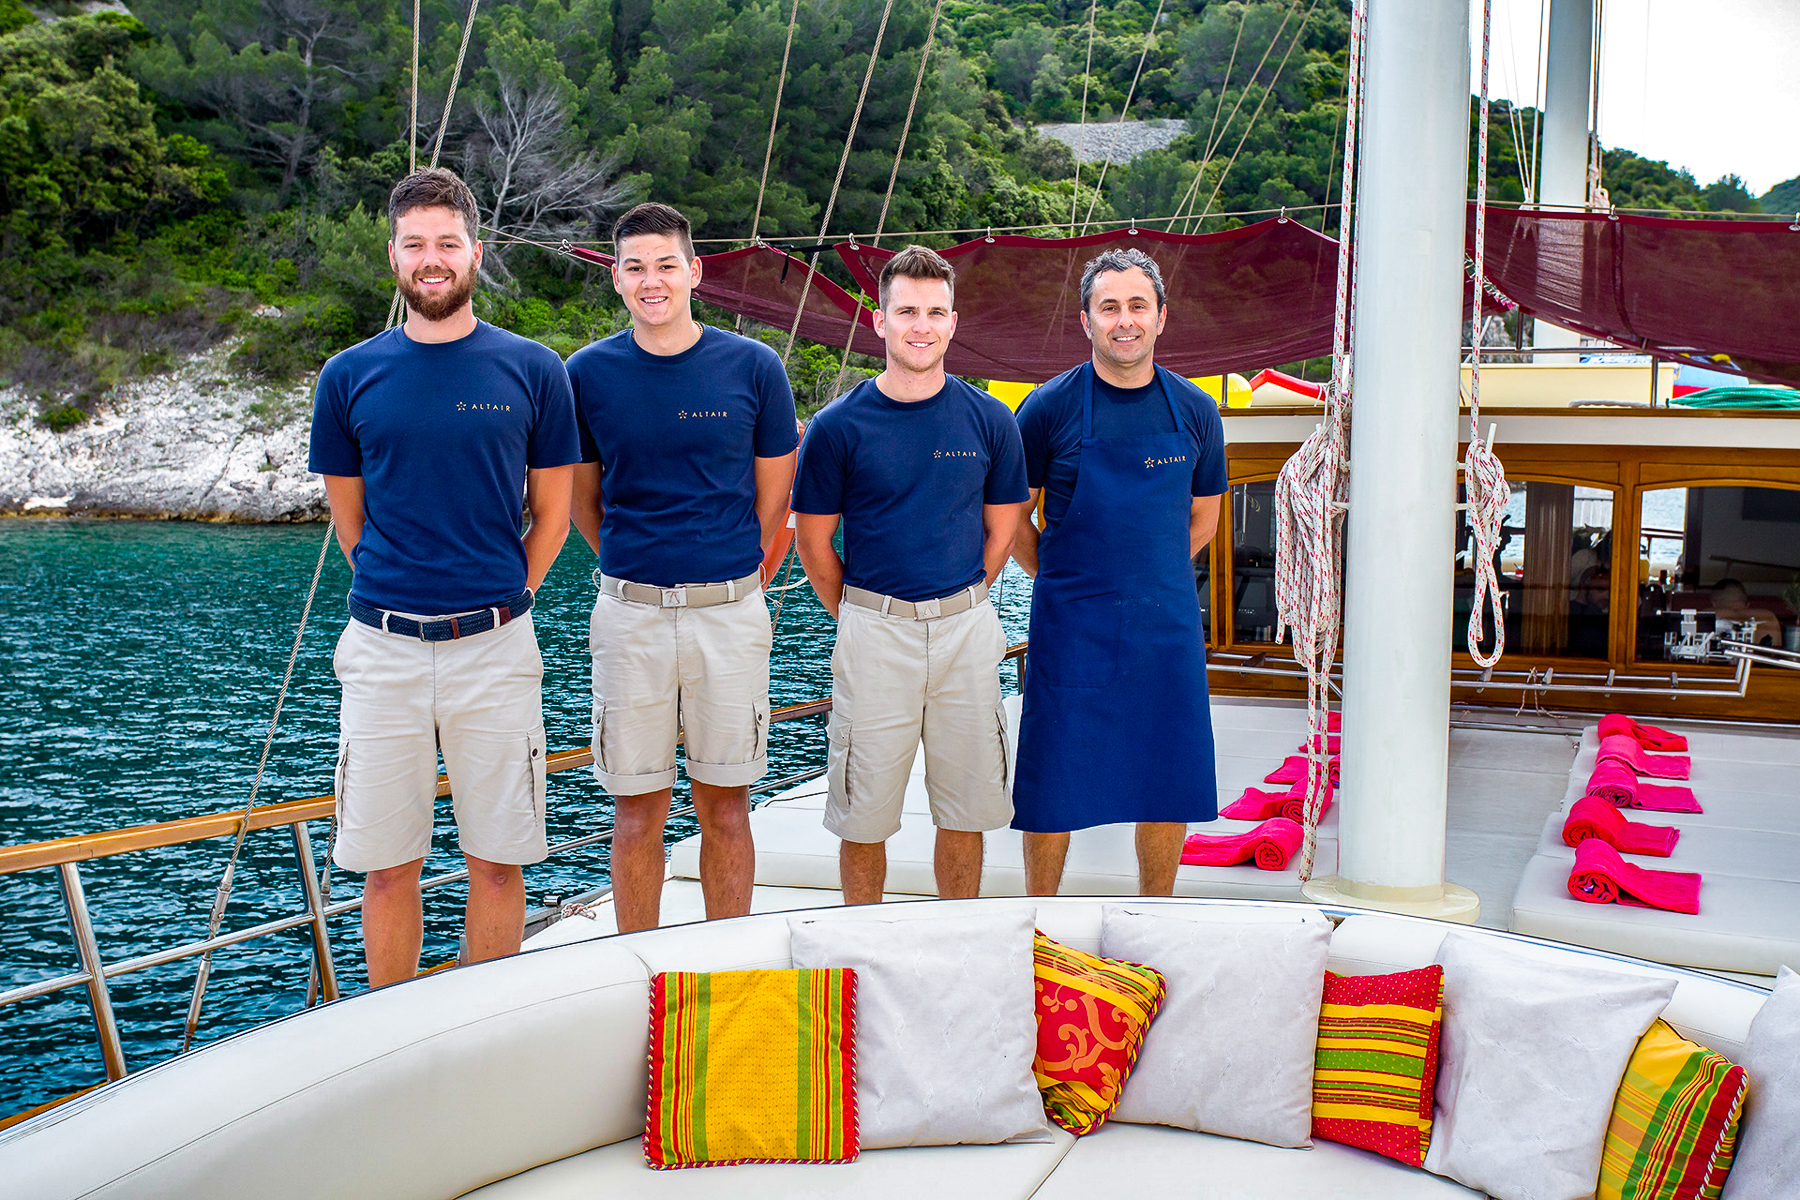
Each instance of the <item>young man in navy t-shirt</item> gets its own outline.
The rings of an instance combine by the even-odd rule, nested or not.
[[[367,872],[362,918],[371,988],[416,975],[423,938],[419,878],[431,841],[440,748],[452,788],[459,841],[470,875],[465,934],[471,962],[518,951],[525,908],[521,865],[545,859],[545,749],[541,702],[542,663],[529,614],[534,594],[568,535],[571,482],[579,447],[568,379],[556,352],[475,319],[470,302],[482,256],[475,197],[453,172],[431,168],[403,179],[390,194],[390,264],[408,309],[405,322],[331,358],[317,384],[309,467],[323,476],[339,543],[352,565],[351,619],[337,645],[333,664],[343,688],[336,790],[339,826],[334,860],[348,870]],[[530,511],[530,527],[520,536],[521,504]]]
[[[620,931],[657,926],[665,861],[663,838],[681,741],[702,837],[701,884],[709,919],[747,914],[755,860],[748,820],[748,787],[765,774],[771,627],[760,584],[763,555],[785,520],[798,438],[794,401],[780,358],[767,345],[694,321],[689,298],[702,273],[686,218],[666,204],[639,204],[615,222],[613,282],[631,314],[633,327],[579,350],[568,362],[581,427],[583,464],[575,472],[574,523],[600,557],[601,587],[589,626],[593,665],[595,777],[616,798],[611,872]]]
[[[886,875],[885,840],[900,828],[904,795],[921,738],[924,742],[927,790],[937,834],[934,865],[939,897],[962,898],[979,894],[983,832],[1006,826],[1012,815],[998,669],[1006,639],[986,591],[1008,558],[1027,487],[1019,434],[1006,405],[945,372],[942,364],[956,325],[952,266],[929,248],[909,246],[886,263],[880,275],[876,328],[887,344],[885,370],[821,411],[804,439],[794,497],[798,548],[814,591],[840,624],[833,659],[834,702],[829,724],[827,829],[840,837],[840,880],[846,903],[879,903]],[[832,543],[841,521],[844,558]]]

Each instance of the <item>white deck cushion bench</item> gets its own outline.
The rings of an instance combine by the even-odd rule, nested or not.
[[[1477,1195],[1446,1180],[1329,1142],[1304,1152],[1145,1126],[1112,1126],[1078,1143],[1059,1132],[1052,1143],[875,1150],[851,1166],[791,1167],[745,1166],[658,1172],[646,1168],[636,1145],[644,1115],[648,976],[660,970],[789,966],[788,916],[776,914],[575,943],[427,977],[274,1022],[135,1075],[0,1135],[0,1174],[8,1200],[182,1196],[191,1199],[381,1196],[386,1200],[449,1200],[489,1185],[483,1200],[605,1196],[680,1197],[840,1196],[857,1200],[1074,1196],[1084,1180],[1129,1178],[1136,1195],[1205,1177],[1214,1197],[1390,1200]],[[1765,993],[1755,988],[1580,950],[1547,949],[1679,981],[1666,1016],[1684,1035],[1736,1058]],[[1350,915],[1332,934],[1331,970],[1362,975],[1430,964],[1447,927],[1401,917]],[[1037,901],[1037,924],[1053,938],[1089,952],[1099,951],[1102,900],[1066,898]],[[883,915],[924,921],[990,900],[891,905]],[[1133,901],[1175,915],[1233,907],[1230,901]]]

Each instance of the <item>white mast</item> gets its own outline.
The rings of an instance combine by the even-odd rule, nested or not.
[[[1594,38],[1594,0],[1551,0],[1548,38],[1542,143],[1538,179],[1540,204],[1577,207],[1587,204]],[[1579,336],[1541,319],[1534,324],[1534,346],[1578,346]],[[1540,361],[1569,366],[1573,360],[1570,354],[1545,355]]]
[[[1378,0],[1370,5],[1365,69],[1365,104],[1355,232],[1356,266],[1353,411],[1346,570],[1342,772],[1338,876],[1315,878],[1304,891],[1316,900],[1473,921],[1480,905],[1475,893],[1444,881],[1453,588],[1455,466],[1458,448],[1461,319],[1470,100],[1469,6],[1440,0]]]

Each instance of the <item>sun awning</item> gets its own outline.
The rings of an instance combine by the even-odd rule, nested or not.
[[[1137,247],[1158,261],[1167,283],[1170,319],[1157,347],[1157,361],[1186,377],[1251,372],[1330,353],[1337,243],[1291,218],[1275,218],[1225,232],[1192,236],[1128,229],[1066,240],[996,234],[941,250],[955,267],[959,326],[945,363],[954,374],[983,379],[1040,383],[1088,357],[1089,345],[1078,320],[1081,266],[1105,248]],[[1800,231],[1783,222],[1661,218],[1489,207],[1486,268],[1491,284],[1528,312],[1578,331],[1666,357],[1700,360],[1722,354],[1753,379],[1800,384]],[[866,307],[822,273],[809,274],[804,260],[765,245],[703,257],[703,277],[695,295],[707,303],[786,330],[805,291],[799,336],[840,349],[855,319],[855,351],[879,357],[884,351]],[[896,251],[851,242],[834,247],[861,288],[872,296],[881,265]],[[582,259],[610,266],[609,256],[577,248]]]

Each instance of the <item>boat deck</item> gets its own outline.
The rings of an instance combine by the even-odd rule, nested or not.
[[[1447,874],[1482,897],[1481,923],[1505,928],[1514,889],[1536,849],[1545,818],[1561,806],[1582,730],[1575,722],[1520,720],[1483,713],[1478,726],[1452,729]],[[825,784],[817,779],[774,797],[751,816],[759,853],[755,910],[763,911],[832,902],[837,880],[837,840],[821,827]],[[1250,786],[1261,785],[1262,778],[1296,750],[1304,735],[1305,710],[1292,702],[1216,697],[1213,702],[1221,808]],[[1135,866],[1129,826],[1103,826],[1074,836],[1063,890],[1069,894],[1135,894]],[[902,830],[889,841],[889,889],[895,898],[935,894],[931,870],[932,829],[924,787],[922,754],[907,793]],[[1295,871],[1267,872],[1250,867],[1204,868],[1183,866],[1178,874],[1177,894],[1299,899],[1300,882]],[[663,905],[664,923],[698,920],[703,914],[697,882],[698,838],[674,845]],[[984,895],[1024,894],[1020,835],[1004,829],[989,836],[983,882]],[[534,946],[614,932],[610,903],[592,905],[592,919],[559,922],[532,940]],[[1336,810],[1321,823],[1318,872],[1335,868]],[[1251,829],[1253,823],[1219,820],[1194,831],[1234,833]],[[1016,729],[1017,698],[1008,702]]]

